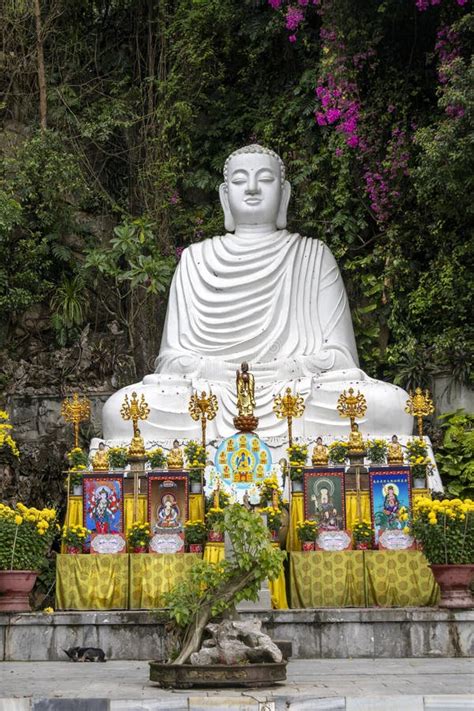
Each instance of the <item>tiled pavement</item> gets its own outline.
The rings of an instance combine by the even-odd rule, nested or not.
[[[433,659],[381,659],[297,660],[289,662],[287,682],[267,689],[249,690],[205,690],[167,691],[149,683],[147,662],[119,661],[102,664],[76,664],[68,662],[0,662],[0,711],[200,711],[204,709],[215,711],[465,711],[474,711],[474,659],[437,658]]]

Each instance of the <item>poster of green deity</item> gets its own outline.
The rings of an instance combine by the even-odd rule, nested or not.
[[[326,471],[316,470],[306,470],[304,476],[304,501],[305,519],[316,520],[320,531],[345,530],[345,501],[344,478],[344,469],[337,469],[331,468]]]

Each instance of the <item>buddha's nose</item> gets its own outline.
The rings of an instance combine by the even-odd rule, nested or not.
[[[256,175],[250,174],[248,178],[248,179],[245,192],[248,194],[254,194],[259,192],[259,187],[257,177]]]

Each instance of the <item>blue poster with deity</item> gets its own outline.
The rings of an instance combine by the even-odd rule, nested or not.
[[[378,473],[370,472],[370,491],[372,522],[375,532],[375,543],[378,543],[380,534],[384,530],[402,530],[409,525],[409,513],[411,505],[411,490],[410,473],[408,467],[400,467]]]
[[[221,482],[222,489],[228,493],[233,501],[242,503],[245,494],[253,505],[259,502],[258,484],[272,473],[272,459],[269,447],[254,433],[237,433],[223,440],[217,449],[215,457],[215,472],[208,485],[211,491],[215,485],[215,477],[218,476]]]

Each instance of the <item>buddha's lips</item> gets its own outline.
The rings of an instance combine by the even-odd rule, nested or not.
[[[251,205],[256,205],[261,203],[262,201],[261,199],[257,198],[248,198],[244,200],[245,203]]]

